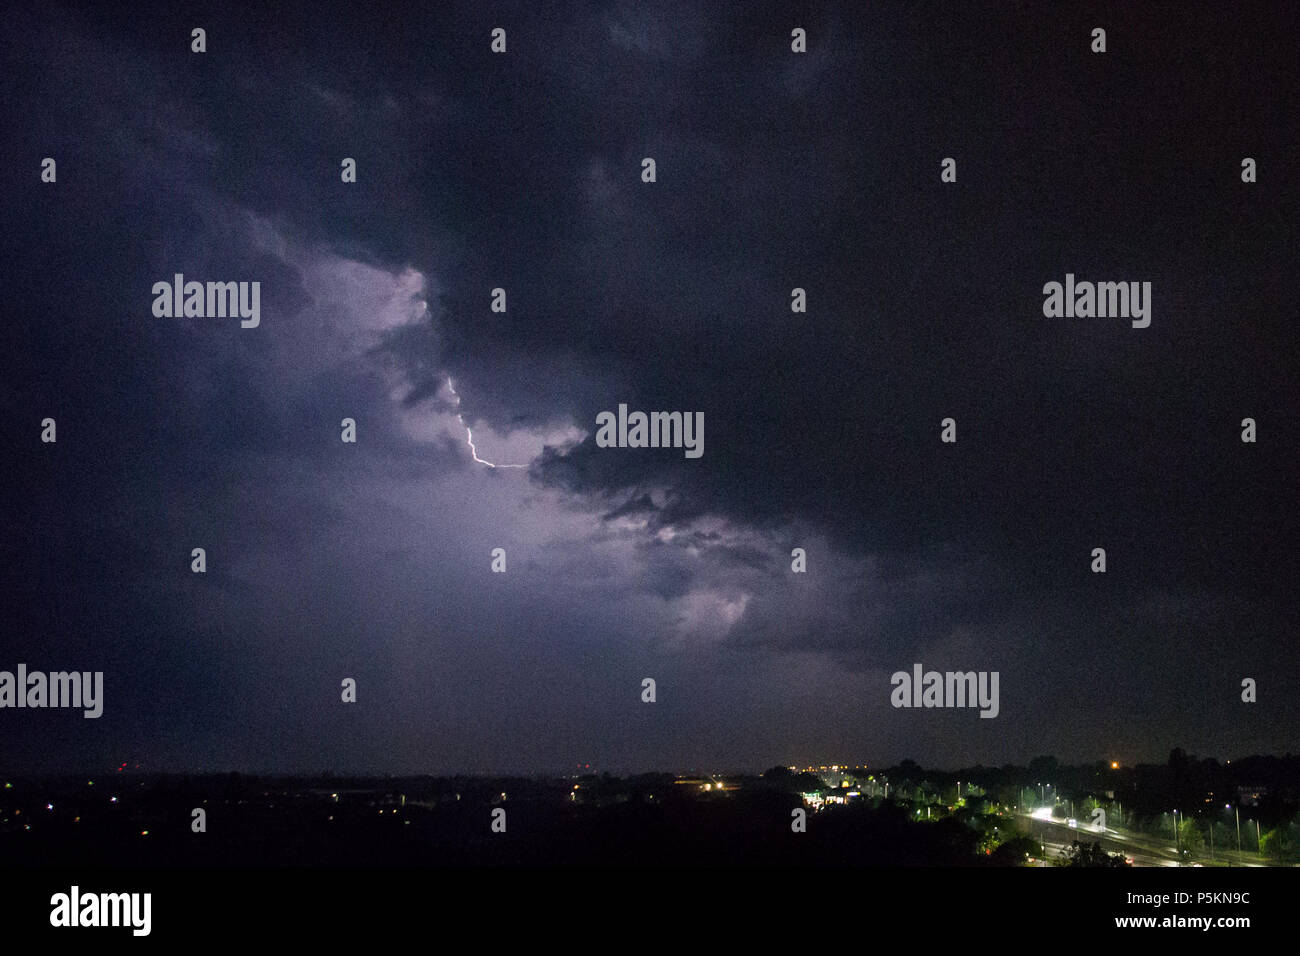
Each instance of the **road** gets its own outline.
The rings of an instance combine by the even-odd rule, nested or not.
[[[1033,836],[1044,844],[1045,849],[1056,856],[1075,841],[1097,843],[1108,853],[1119,853],[1133,860],[1135,866],[1179,866],[1177,849],[1165,839],[1147,834],[1139,834],[1107,828],[1104,833],[1083,820],[1077,827],[1070,827],[1066,821],[1025,812],[1020,815]],[[1218,850],[1215,860],[1239,866],[1259,866],[1263,865],[1253,853]]]

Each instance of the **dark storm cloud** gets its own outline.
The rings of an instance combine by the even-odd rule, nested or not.
[[[634,498],[630,498],[623,504],[606,514],[602,516],[602,520],[610,520],[631,515],[652,514],[658,510],[650,495],[646,493]]]
[[[647,489],[669,489],[671,505],[648,516],[647,533],[713,515],[771,530],[805,521],[842,553],[879,556],[882,576],[918,563],[933,571],[919,594],[836,595],[821,613],[786,622],[752,602],[732,639],[880,660],[885,645],[904,657],[963,623],[1010,629],[1029,665],[1018,685],[1032,693],[1047,618],[1071,618],[1080,632],[1127,647],[1125,666],[1161,683],[1159,655],[1137,621],[1155,594],[1183,590],[1200,601],[1235,599],[1239,624],[1278,639],[1296,620],[1295,441],[1290,426],[1296,344],[1280,262],[1295,255],[1295,193],[1284,173],[1265,190],[1243,191],[1237,174],[1241,155],[1286,155],[1297,128],[1281,104],[1297,92],[1290,46],[1245,20],[1201,22],[1174,44],[1159,10],[1107,23],[1123,46],[1103,65],[1086,50],[1086,17],[1045,18],[1009,8],[942,12],[942,31],[924,10],[885,10],[865,29],[823,11],[805,17],[817,56],[791,64],[770,24],[789,17],[722,13],[703,37],[686,26],[667,38],[622,26],[599,56],[582,30],[548,35],[538,83],[481,89],[479,110],[512,120],[480,125],[468,156],[492,156],[509,174],[479,197],[494,214],[462,224],[472,255],[446,282],[453,299],[442,315],[451,357],[478,351],[479,380],[506,380],[558,349],[609,383],[601,394],[584,375],[558,406],[593,433],[596,412],[616,407],[705,410],[709,450],[699,463],[648,450],[548,449],[532,474],[569,492],[642,502]],[[1144,331],[1108,320],[1044,320],[1041,286],[1064,275],[1154,282],[1154,324]],[[505,388],[479,406],[486,417],[506,421],[512,404],[546,407],[555,394],[525,387],[526,399]],[[1243,416],[1273,422],[1276,441],[1243,447],[1237,437]],[[1106,546],[1112,565],[1103,599],[1086,568],[1092,547]],[[509,317],[487,313],[485,289],[509,286]],[[978,577],[944,575],[938,552],[983,569]],[[1218,665],[1231,673],[1258,661],[1225,645]],[[1099,598],[1131,610],[1127,624],[1092,614]],[[656,158],[660,182],[646,186],[635,177],[642,155]],[[959,186],[938,183],[939,158],[958,158]],[[1211,65],[1194,76],[1174,67],[1191,49]],[[789,289],[808,289],[809,315],[790,314]],[[938,443],[939,420],[957,418],[959,444]],[[474,194],[483,176],[456,176],[457,194]],[[970,652],[994,657],[991,637]]]
[[[617,710],[612,684],[641,668],[632,620],[656,636],[677,620],[689,653],[659,661],[683,689],[735,701],[741,726],[775,727],[772,748],[805,743],[820,685],[794,689],[796,673],[839,690],[828,744],[968,759],[938,737],[911,748],[912,715],[887,712],[871,732],[854,720],[888,672],[911,663],[1004,669],[1004,750],[974,755],[993,762],[1049,748],[1093,758],[1110,713],[1143,714],[1131,746],[1161,753],[1179,732],[1212,746],[1275,749],[1296,730],[1294,710],[1260,709],[1280,730],[1225,734],[1226,703],[1188,726],[1178,690],[1230,702],[1237,675],[1270,673],[1294,690],[1297,569],[1294,298],[1285,264],[1296,261],[1295,60],[1282,12],[1199,18],[1171,39],[1168,6],[1107,15],[1112,51],[1104,61],[1087,53],[1088,16],[1012,7],[885,7],[608,3],[559,6],[410,5],[188,9],[52,8],[14,13],[6,45],[5,167],[31,182],[4,195],[6,439],[23,450],[46,408],[60,420],[57,452],[5,475],[7,496],[24,507],[5,548],[17,633],[8,656],[45,653],[51,629],[86,659],[147,668],[159,681],[117,684],[125,734],[171,726],[169,747],[194,749],[186,733],[234,731],[242,693],[309,734],[317,718],[347,739],[320,761],[364,762],[383,725],[350,737],[334,712],[291,716],[288,701],[333,692],[339,666],[398,687],[408,656],[433,647],[450,662],[412,666],[444,695],[418,713],[439,730],[477,717],[485,735],[540,720],[583,742]],[[503,435],[593,426],[597,412],[618,407],[704,411],[706,454],[548,446],[524,476],[478,475],[460,502],[429,501],[427,527],[386,499],[395,483],[462,473],[460,436],[412,439],[405,415],[440,408],[446,372],[456,377],[463,415]],[[177,270],[205,278],[262,278],[265,337],[206,321],[148,322],[148,287]],[[1065,276],[1153,282],[1153,324],[1043,318],[1041,286]],[[522,596],[497,595],[492,626],[454,543],[478,550],[496,501],[530,532]],[[721,717],[682,703],[681,728],[646,751],[611,729],[609,759],[674,763]],[[200,540],[218,560],[201,584],[143,584],[186,554]],[[229,693],[181,723],[151,689],[172,680],[179,697]],[[442,759],[503,765],[524,751],[460,741]],[[365,431],[360,455],[340,456],[337,422],[351,414]],[[418,767],[427,743],[415,733],[390,745],[396,763]],[[34,178],[42,156],[59,156],[58,202]],[[427,291],[429,316],[356,328],[377,314],[397,318]],[[296,677],[278,654],[276,625],[310,673]],[[1261,160],[1261,183],[1243,188],[1236,171],[1243,154]],[[496,25],[509,28],[508,57],[483,52]],[[386,553],[384,584],[363,585],[372,555]],[[548,496],[559,491],[585,520],[580,533]],[[788,572],[794,546],[809,548],[807,580]],[[209,54],[188,53],[189,28],[207,27]],[[810,53],[789,54],[791,26],[808,29]],[[359,182],[338,184],[341,157],[357,158]],[[1245,416],[1260,420],[1258,445],[1237,440]],[[1108,575],[1086,571],[1095,546],[1108,549]],[[957,419],[959,443],[939,444],[939,420]],[[938,182],[942,157],[958,159],[958,184]],[[792,287],[807,289],[809,313],[790,313]],[[508,313],[489,311],[492,288],[508,290]],[[657,160],[658,183],[639,182],[644,156]],[[530,480],[540,505],[503,483]],[[330,532],[366,540],[332,551]]]
[[[2,643],[5,659],[106,671],[110,698],[98,729],[48,721],[32,736],[6,731],[6,754],[19,764],[52,767],[85,760],[97,765],[136,753],[177,766],[238,765],[243,759],[222,744],[245,731],[238,714],[257,696],[254,677],[273,643],[249,639],[258,626],[245,610],[261,601],[261,584],[247,562],[261,548],[292,564],[308,558],[321,529],[345,525],[338,492],[372,474],[435,473],[460,465],[459,449],[410,441],[392,414],[388,384],[379,370],[358,360],[348,328],[334,321],[373,305],[367,283],[381,296],[401,282],[382,269],[353,278],[326,303],[308,289],[334,266],[296,243],[301,238],[223,195],[218,170],[240,143],[165,81],[167,61],[149,49],[153,36],[117,33],[86,14],[51,8],[16,12],[6,60],[12,95],[7,104],[6,168],[25,169],[45,155],[58,157],[58,195],[25,188],[6,190],[3,247],[8,305],[4,326],[6,435],[12,447],[28,447],[32,423],[49,414],[58,421],[59,442],[4,473],[6,496],[18,508],[4,539],[8,634]],[[231,319],[158,320],[151,315],[152,285],[178,271],[196,279],[258,279],[264,323],[255,342]],[[362,454],[338,454],[338,422],[355,415],[367,439]],[[210,570],[203,577],[187,573],[192,546],[205,547]]]

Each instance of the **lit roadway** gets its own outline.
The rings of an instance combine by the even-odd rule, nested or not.
[[[1120,854],[1133,860],[1135,866],[1178,866],[1179,862],[1175,847],[1167,844],[1167,839],[1144,834],[1135,834],[1108,828],[1103,832],[1089,822],[1080,820],[1077,827],[1070,827],[1065,820],[1052,818],[1044,807],[1034,813],[1024,812],[1020,814],[1029,825],[1031,833],[1054,855],[1059,855],[1076,840],[1082,843],[1099,843],[1106,852]],[[1215,860],[1243,866],[1261,866],[1253,853],[1227,851],[1217,848],[1215,852]],[[1203,847],[1199,855],[1209,852]]]

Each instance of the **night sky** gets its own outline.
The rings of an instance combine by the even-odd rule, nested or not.
[[[0,765],[9,772],[88,769],[481,772],[761,769],[779,763],[998,764],[1032,759],[1163,761],[1172,747],[1219,758],[1295,750],[1300,734],[1296,263],[1300,189],[1296,8],[1290,5],[869,3],[357,4],[31,6],[7,12],[0,44],[4,500],[0,669],[104,671],[104,713],[0,709]],[[891,708],[889,674],[912,667],[1000,672],[1000,713]],[[595,447],[595,417],[618,408],[705,412],[705,452]],[[154,317],[152,285],[178,273],[202,281],[261,281],[261,320]],[[1152,282],[1152,322],[1043,316],[1043,284],[1077,279]],[[490,52],[492,28],[507,29],[508,53]],[[191,28],[207,30],[207,53],[190,52]],[[808,53],[790,51],[792,28],[807,29]],[[1242,678],[1258,680],[1258,703],[1241,702]],[[942,158],[957,159],[957,183],[940,182]],[[207,573],[190,572],[192,548],[207,549]],[[791,572],[792,548],[807,549],[807,574]],[[1107,573],[1090,572],[1092,548],[1106,548]],[[358,443],[339,440],[343,417],[356,419]],[[57,159],[57,183],[40,181],[42,158]],[[342,678],[357,679],[357,703],[340,701]],[[657,703],[641,702],[641,678],[657,680]],[[342,158],[356,158],[357,183],[340,181]],[[1258,182],[1241,182],[1242,157],[1258,162]],[[957,420],[957,443],[939,441],[943,418]],[[1095,26],[1107,29],[1107,53],[1089,50]],[[1241,442],[1242,418],[1257,420],[1258,442]],[[40,442],[45,417],[57,419],[57,444]],[[791,312],[792,288],[807,290],[807,313]],[[656,159],[657,182],[641,182],[642,157]],[[495,547],[507,550],[507,573],[490,572]],[[494,287],[507,289],[507,312],[490,310]]]

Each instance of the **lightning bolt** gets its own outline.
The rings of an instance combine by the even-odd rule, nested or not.
[[[497,464],[481,458],[477,454],[477,450],[472,438],[472,431],[465,422],[461,414],[457,411],[457,419],[465,429],[467,433],[467,444],[475,461],[494,469],[525,469],[529,466],[525,464]],[[460,398],[454,387],[451,379],[448,374],[447,381],[449,390],[458,408],[460,404]]]

